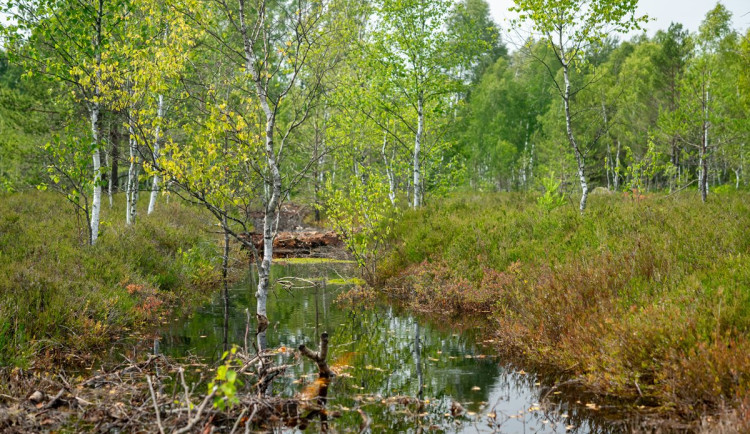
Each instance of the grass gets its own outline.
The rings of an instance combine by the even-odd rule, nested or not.
[[[415,308],[453,315],[471,312],[485,315],[502,350],[513,353],[529,363],[547,366],[583,381],[591,390],[656,406],[692,420],[725,407],[744,408],[750,399],[750,195],[744,193],[713,195],[705,205],[693,193],[672,197],[653,196],[636,201],[618,196],[592,196],[586,215],[580,215],[572,205],[548,211],[538,206],[533,197],[510,194],[456,196],[423,209],[409,212],[393,231],[390,254],[379,270],[390,283],[390,294],[406,298]]]
[[[206,233],[207,221],[197,209],[174,202],[167,204],[162,197],[153,215],[141,215],[135,228],[124,224],[124,198],[118,197],[114,208],[103,206],[100,238],[95,246],[82,245],[78,223],[72,208],[61,196],[48,192],[31,191],[0,196],[0,365],[26,365],[44,360],[50,363],[86,361],[128,330],[147,327],[179,300],[184,302],[200,295],[200,289],[217,281],[217,246]]]

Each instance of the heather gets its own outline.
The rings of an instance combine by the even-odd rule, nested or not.
[[[514,194],[463,194],[406,214],[394,230],[389,256],[381,268],[393,295],[403,297],[416,309],[435,311],[450,316],[477,313],[486,317],[499,349],[527,363],[554,368],[585,384],[588,389],[677,412],[689,419],[728,406],[739,408],[747,401],[750,384],[750,228],[750,198],[746,193],[718,194],[703,205],[693,192],[674,195],[597,195],[583,215],[570,205],[548,210],[531,197]]]
[[[154,214],[144,217],[137,227],[126,226],[120,217],[125,208],[117,196],[114,208],[104,207],[104,229],[99,243],[93,247],[86,242],[85,219],[75,214],[63,196],[46,192],[30,191],[1,196],[0,201],[0,364],[24,365],[32,362],[45,363],[60,361],[76,364],[87,363],[115,340],[137,330],[147,330],[181,300],[185,303],[201,296],[201,290],[218,280],[217,245],[207,230],[206,219],[197,209],[174,201],[162,204]]]

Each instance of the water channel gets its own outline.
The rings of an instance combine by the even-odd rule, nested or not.
[[[427,430],[464,433],[483,432],[526,433],[607,432],[606,424],[592,417],[590,408],[559,397],[541,384],[535,375],[512,368],[491,352],[491,345],[482,345],[481,331],[469,324],[416,317],[384,301],[357,307],[336,302],[337,297],[350,288],[341,277],[355,274],[352,266],[345,264],[286,264],[274,264],[272,279],[301,278],[317,283],[314,287],[285,289],[276,285],[268,305],[270,324],[267,338],[269,347],[278,349],[277,363],[293,362],[296,348],[302,343],[317,349],[320,332],[327,331],[330,335],[329,363],[338,372],[328,392],[328,408],[341,414],[329,424],[337,432],[358,432],[363,417],[354,409],[360,408],[372,419],[371,432],[421,432]],[[175,318],[161,330],[157,345],[159,351],[178,359],[197,358],[207,363],[215,363],[230,345],[244,346],[248,310],[254,314],[256,304],[250,281],[244,281],[228,289],[229,308],[225,316],[224,299],[220,293],[209,303],[186,317]],[[317,377],[317,368],[306,360],[297,364],[274,382],[273,393],[289,397],[300,393]],[[401,397],[419,398],[426,404],[421,407],[401,404],[407,400]],[[307,430],[315,433],[320,427],[313,426]],[[453,417],[462,410],[462,417]]]

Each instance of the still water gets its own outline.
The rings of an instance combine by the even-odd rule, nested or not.
[[[271,324],[267,336],[269,349],[278,348],[277,363],[294,363],[294,350],[302,343],[316,350],[320,333],[326,331],[331,335],[328,362],[338,373],[328,391],[328,409],[342,414],[329,424],[335,432],[358,432],[363,417],[355,409],[360,408],[372,421],[371,432],[420,432],[425,430],[466,433],[482,432],[525,433],[605,432],[601,422],[591,418],[592,409],[560,396],[560,392],[542,387],[535,375],[514,369],[493,354],[481,341],[481,331],[467,324],[416,317],[386,302],[374,302],[358,307],[336,302],[337,297],[351,288],[342,282],[342,276],[354,275],[352,265],[340,264],[274,265],[272,279],[301,278],[315,283],[314,287],[298,279],[295,284],[309,287],[285,289],[278,284],[269,298],[268,315]],[[244,346],[248,310],[255,314],[254,282],[246,281],[228,289],[229,307],[225,315],[224,297],[218,293],[213,301],[186,317],[176,318],[162,329],[158,344],[160,352],[177,358],[196,357],[207,363],[215,363],[225,350],[233,345]],[[300,393],[317,377],[317,368],[306,359],[273,382],[273,392],[290,398]],[[412,398],[420,398],[424,404],[420,408]],[[250,342],[253,338],[254,323],[250,327]],[[308,431],[316,432],[319,427],[312,426]]]

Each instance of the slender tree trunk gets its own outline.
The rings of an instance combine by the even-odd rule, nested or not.
[[[90,236],[90,245],[95,244],[98,237],[99,222],[100,218],[102,186],[101,185],[101,155],[99,147],[99,120],[100,108],[99,103],[94,103],[91,112],[91,127],[94,146],[93,157],[94,183],[92,201]]]
[[[745,143],[740,144],[740,163],[739,170],[737,174],[738,177],[737,182],[737,186],[739,189],[739,185],[740,179],[739,181],[740,174],[744,172],[744,162],[745,156],[744,151]]]
[[[108,185],[108,191],[110,206],[111,209],[112,205],[113,199],[113,194],[119,190],[119,142],[120,140],[119,127],[117,123],[117,115],[113,114],[115,117],[115,124],[114,128],[110,125],[110,133],[109,137],[110,141],[109,163],[110,171],[110,175]]]
[[[276,234],[276,227],[278,220],[278,211],[282,185],[281,176],[274,150],[274,136],[275,118],[269,107],[263,94],[262,103],[267,118],[266,127],[266,140],[265,147],[267,163],[270,171],[270,179],[266,178],[265,182],[270,194],[264,205],[263,236],[263,257],[258,271],[259,281],[256,294],[257,302],[256,314],[260,322],[268,322],[267,313],[267,300],[273,253],[273,244]]]
[[[527,119],[526,126],[526,130],[523,149],[523,158],[522,165],[521,180],[522,186],[525,190],[527,183],[527,176],[528,166],[530,161],[529,152],[529,131],[530,125]]]
[[[161,125],[164,114],[164,107],[163,94],[158,94],[157,123],[155,130],[154,137],[153,154],[154,164],[158,164],[157,162],[160,156],[160,142],[159,144],[161,129]],[[154,210],[159,190],[160,177],[159,177],[158,173],[154,175],[152,185],[147,214],[151,214]]]
[[[535,147],[533,142],[531,142],[530,149],[529,170],[529,179],[533,181],[534,167],[534,153]]]
[[[736,181],[735,182],[735,189],[738,190],[739,190],[740,182],[740,170],[738,167],[737,169],[733,169],[733,170],[735,174]]]
[[[569,68],[567,64],[563,62],[563,69],[565,85],[563,100],[564,104],[567,136],[570,144],[575,154],[579,178],[582,194],[579,206],[581,214],[585,211],[588,193],[588,186],[585,173],[585,160],[581,150],[575,139],[572,127],[572,122],[570,108],[570,90],[571,86],[569,76]]]
[[[422,185],[420,163],[421,155],[420,155],[424,131],[424,111],[423,102],[424,97],[422,92],[420,91],[418,98],[418,126],[415,140],[415,144],[413,156],[413,208],[419,208],[422,204]]]
[[[111,175],[106,178],[108,179],[107,184],[107,190],[109,206],[111,208],[113,207],[113,203],[112,190],[113,188]],[[105,152],[105,166],[107,167],[111,167],[111,156],[110,152]]]
[[[610,176],[613,162],[612,163],[611,142],[611,136],[609,132],[608,119],[607,113],[606,106],[602,99],[602,111],[605,128],[607,132],[607,139],[606,151],[607,155],[605,163],[605,168],[607,180],[607,189],[611,191],[611,186],[612,184]]]
[[[140,163],[135,135],[132,122],[129,114],[129,125],[128,129],[129,137],[129,159],[130,163],[128,173],[126,213],[126,224],[135,224],[137,219],[137,205],[139,194],[139,184],[138,180],[140,169]]]
[[[707,201],[708,181],[708,167],[707,156],[709,137],[708,103],[709,97],[708,84],[706,84],[703,101],[703,111],[704,117],[702,125],[703,132],[700,150],[700,175],[699,179],[701,198],[704,203]]]
[[[90,109],[91,125],[93,144],[93,159],[94,181],[90,227],[90,245],[95,244],[98,237],[101,205],[101,195],[102,191],[101,182],[101,165],[100,132],[99,119],[100,115],[101,77],[101,39],[103,12],[103,0],[99,0],[96,23],[96,33],[94,41],[96,75],[96,81],[94,93],[94,99]]]
[[[386,151],[387,143],[387,131],[384,131],[383,147],[381,151],[385,166],[387,178],[389,183],[389,198],[393,206],[395,206],[396,202],[395,181],[395,177],[391,165],[387,157]]]
[[[315,146],[314,150],[315,154],[315,164],[312,166],[313,170],[312,176],[314,189],[314,198],[315,202],[314,213],[315,221],[320,222],[321,191],[324,181],[323,167],[325,160],[325,142],[327,111],[324,114],[324,121],[322,131],[322,133],[320,132],[316,121],[315,136]]]

